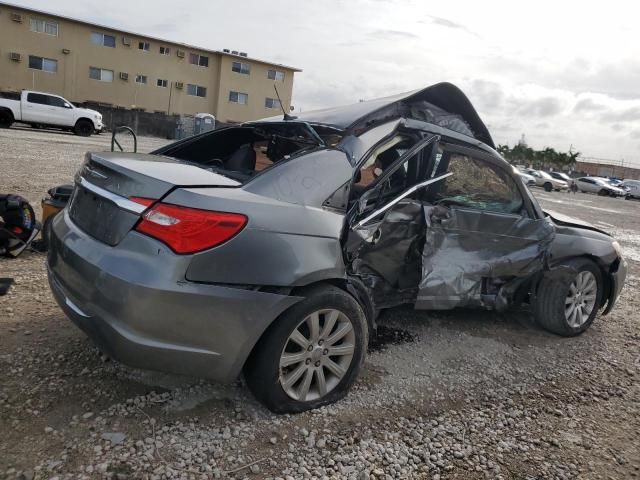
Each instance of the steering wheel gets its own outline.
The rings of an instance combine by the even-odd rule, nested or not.
[[[224,168],[224,162],[220,159],[216,158],[209,160],[209,166],[213,166],[217,168]]]

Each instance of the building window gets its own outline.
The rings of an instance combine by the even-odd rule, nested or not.
[[[157,79],[157,85],[158,87],[162,87],[164,88],[168,87],[168,80],[164,79]]]
[[[191,84],[187,84],[187,94],[193,96],[206,97],[206,88],[204,87]]]
[[[115,48],[116,42],[115,36],[105,34],[97,32],[91,32],[91,40],[94,44],[103,46],[108,47]]]
[[[232,62],[232,71],[235,72],[247,75],[251,74],[250,73],[250,65],[245,63],[237,62]]]
[[[189,62],[194,65],[205,66],[203,67],[208,67],[208,57],[206,56],[201,55],[193,53],[190,53]]]
[[[150,46],[149,42],[145,42],[141,41],[140,43],[139,41],[138,49],[147,52],[149,52],[150,48]]]
[[[143,84],[147,84],[147,76],[145,75],[139,75],[141,74],[137,75],[136,76],[135,82],[138,83]]]
[[[280,109],[280,102],[278,99],[270,98],[267,97],[265,100],[265,107],[271,109]]]
[[[45,33],[54,36],[58,36],[58,23],[53,21],[31,18],[31,31],[39,33]]]
[[[268,79],[280,81],[284,81],[285,76],[284,72],[276,70],[268,70]]]
[[[243,105],[248,104],[248,94],[234,91],[230,91],[229,98],[229,102],[243,104]]]
[[[46,72],[55,73],[57,72],[58,62],[54,59],[50,59],[29,55],[29,69],[41,70]]]
[[[160,54],[163,55],[170,55],[171,50],[170,47],[166,47],[162,46],[160,48]]]
[[[89,76],[91,79],[98,80],[106,82],[113,82],[113,70],[108,70],[94,67],[90,67],[90,71]]]

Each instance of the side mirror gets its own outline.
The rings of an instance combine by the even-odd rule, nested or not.
[[[72,109],[74,107],[70,104],[65,102],[64,105],[64,107],[68,109]]]

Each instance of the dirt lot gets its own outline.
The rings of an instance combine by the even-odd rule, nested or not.
[[[536,192],[544,207],[587,220],[613,233],[619,239],[631,268],[619,305],[581,337],[568,339],[551,335],[533,325],[526,309],[501,314],[462,310],[432,313],[398,309],[383,312],[381,334],[372,347],[364,372],[352,393],[337,405],[295,416],[274,416],[255,402],[241,382],[226,387],[195,379],[135,370],[105,359],[60,311],[48,291],[42,254],[28,253],[15,260],[0,259],[0,276],[15,276],[17,284],[8,296],[0,298],[0,478],[288,478],[351,478],[508,479],[631,478],[640,476],[640,277],[640,203],[581,194]],[[18,192],[37,205],[48,187],[70,181],[88,149],[108,149],[107,136],[84,139],[65,134],[25,130],[0,130],[0,192]],[[162,145],[162,140],[141,138],[141,152]]]

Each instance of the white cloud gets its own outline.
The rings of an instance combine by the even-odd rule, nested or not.
[[[304,72],[296,76],[294,87],[294,106],[305,110],[353,102],[410,90],[441,81],[453,81],[466,91],[498,142],[514,144],[523,132],[532,146],[568,149],[570,145],[590,156],[640,161],[640,44],[635,40],[640,9],[631,2],[614,0],[607,3],[547,0],[532,2],[425,2],[421,0],[368,0],[308,2],[289,0],[237,0],[233,2],[218,0],[155,0],[151,9],[148,2],[75,0],[23,0],[21,4],[214,49],[230,48],[249,52],[253,56],[304,68]]]

